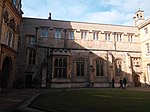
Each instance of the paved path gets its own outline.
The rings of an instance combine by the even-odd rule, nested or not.
[[[49,92],[53,90],[54,89],[12,89],[8,90],[0,91],[0,112],[15,112],[16,107],[18,106],[32,96],[38,94],[38,93]],[[150,88],[143,88],[137,87],[139,88],[127,88],[127,90],[142,91],[146,91],[150,92]]]
[[[40,93],[46,91],[50,91],[47,89],[48,90],[42,89],[9,89],[11,90],[6,90],[0,91],[0,112],[15,112],[16,107],[21,104],[21,103],[29,98],[34,95],[38,93]]]

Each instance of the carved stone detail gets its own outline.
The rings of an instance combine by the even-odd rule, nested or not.
[[[4,22],[7,23],[9,19],[8,17],[9,17],[8,13],[5,9],[3,16],[4,18]]]

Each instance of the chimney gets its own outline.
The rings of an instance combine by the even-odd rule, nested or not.
[[[51,20],[51,12],[49,12],[49,16],[48,19]]]

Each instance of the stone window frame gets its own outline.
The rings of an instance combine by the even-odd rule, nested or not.
[[[69,29],[68,31],[67,29],[68,39],[74,40],[75,38],[75,33],[73,29]]]
[[[106,41],[111,41],[111,33],[113,32],[106,31],[104,32],[105,40]]]
[[[87,32],[89,31],[85,30],[81,30],[81,40],[86,40],[87,38]]]
[[[36,36],[34,35],[26,35],[26,44],[29,45],[34,46],[36,43]]]
[[[133,42],[134,41],[133,34],[127,34],[128,38],[128,42]]]
[[[58,79],[61,78],[62,79],[63,78],[67,78],[68,70],[68,57],[64,56],[55,56],[53,62],[54,60],[54,66],[53,64],[54,70],[53,68],[54,72],[54,76],[53,77]]]
[[[79,77],[85,76],[85,62],[84,58],[80,57],[81,58],[77,58],[76,61],[76,76]]]
[[[118,76],[122,76],[122,59],[118,58],[115,60],[115,75]]]
[[[95,69],[96,67],[96,73],[95,71],[97,77],[98,76],[104,76],[104,60],[99,58],[97,59],[96,60],[96,65]]]
[[[36,65],[36,49],[32,48],[28,48],[27,51],[27,64],[30,65]]]
[[[49,29],[48,27],[41,27],[41,37],[46,38],[48,37]]]
[[[57,39],[61,39],[62,37],[62,30],[64,29],[60,28],[54,28],[54,38]]]
[[[93,31],[93,40],[99,40],[99,31]]]

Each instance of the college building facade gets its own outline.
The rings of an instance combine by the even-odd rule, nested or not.
[[[144,86],[149,84],[149,73],[150,65],[148,61],[149,54],[144,57],[146,51],[148,53],[149,47],[147,43],[144,39],[143,32],[144,34],[146,29],[148,34],[148,27],[149,21],[144,19],[144,13],[142,10],[138,10],[133,18],[135,22],[135,26],[128,26],[105,24],[78,22],[69,21],[55,20],[51,19],[51,13],[49,19],[27,18],[23,18],[21,33],[21,37],[18,50],[17,73],[17,83],[21,83],[22,87],[50,87],[54,88],[73,87],[111,87],[111,83],[113,78],[115,81],[115,87],[119,86],[119,80],[125,78],[126,78],[128,82],[128,86]]]

